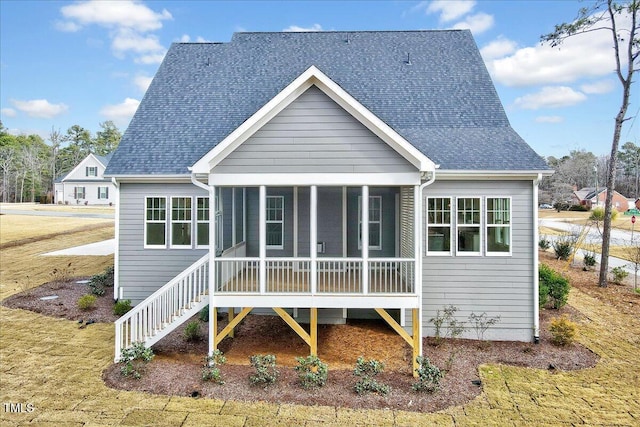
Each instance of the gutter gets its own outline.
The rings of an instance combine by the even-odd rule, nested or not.
[[[112,177],[111,182],[116,189],[115,223],[115,231],[114,266],[114,290],[113,297],[115,301],[116,301],[122,298],[121,291],[119,284],[119,244],[120,212],[120,185],[117,181],[116,178]]]
[[[537,202],[538,204],[538,193],[539,183],[542,178],[542,174],[538,174],[537,178],[532,181],[533,189],[532,201],[533,217],[533,227],[532,234],[533,240],[532,244],[533,248],[533,327],[533,339],[534,343],[538,344],[540,339],[539,310],[539,263],[538,244],[539,238],[538,215]]]

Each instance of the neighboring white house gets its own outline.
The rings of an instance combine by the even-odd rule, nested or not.
[[[111,205],[116,202],[116,188],[110,179],[104,178],[104,172],[113,154],[104,156],[100,156],[93,154],[88,154],[75,168],[65,175],[57,179],[55,183],[55,204]]]

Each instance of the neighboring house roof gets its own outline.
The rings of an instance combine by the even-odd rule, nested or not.
[[[176,43],[171,46],[107,168],[105,175],[172,175],[189,173],[188,169],[310,67],[314,66],[441,168],[446,170],[533,171],[549,170],[544,160],[533,151],[511,127],[473,38],[468,30],[436,31],[271,33],[235,33],[230,43]]]
[[[113,157],[114,153],[113,152],[106,155],[102,156],[91,153],[84,158],[75,166],[70,171],[65,174],[58,176],[53,183],[70,182],[76,182],[87,181],[85,180],[71,180],[65,179],[70,175],[87,159],[92,156],[106,168]]]

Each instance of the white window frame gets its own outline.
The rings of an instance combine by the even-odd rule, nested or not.
[[[486,196],[485,201],[484,217],[485,223],[485,252],[486,256],[512,256],[513,240],[513,235],[512,233],[513,229],[512,225],[513,221],[513,204],[511,196]],[[508,200],[509,207],[507,212],[509,217],[508,220],[509,220],[508,224],[489,224],[488,199],[504,199]],[[498,228],[500,227],[505,227],[509,229],[509,251],[501,252],[493,251],[489,251],[489,228]]]
[[[97,177],[98,175],[98,167],[96,166],[86,166],[86,170],[85,171],[86,177]]]
[[[170,213],[169,230],[170,248],[175,249],[191,249],[194,235],[193,228],[193,198],[189,196],[172,196],[170,202],[169,211]],[[190,240],[188,244],[183,245],[173,244],[173,228],[174,224],[189,224],[191,229],[190,234]],[[189,220],[178,220],[173,217],[173,202],[178,199],[185,199],[190,201],[190,205],[188,209],[184,209],[184,212],[188,212],[189,216]]]
[[[74,189],[74,198],[77,200],[82,200],[86,199],[86,188],[83,186],[75,186]],[[82,197],[78,197],[80,196],[80,190],[81,188]]]
[[[109,197],[108,193],[109,191],[109,187],[107,186],[98,186],[98,200],[107,200]],[[102,190],[104,190],[104,196],[103,198]]]
[[[455,198],[455,208],[454,212],[455,216],[455,244],[456,256],[481,256],[483,249],[483,219],[483,197],[479,196],[461,196]],[[458,220],[459,212],[459,207],[458,202],[463,199],[478,199],[479,205],[478,210],[479,218],[478,223],[462,223]],[[459,229],[468,227],[478,227],[478,237],[479,239],[477,251],[460,251],[459,246]]]
[[[379,199],[379,209],[380,211],[379,220],[373,222],[369,217],[368,221],[369,225],[369,232],[371,229],[371,223],[379,224],[378,235],[379,233],[378,240],[380,244],[375,246],[369,244],[369,250],[382,250],[383,242],[382,243],[383,233],[383,203],[382,196],[378,195],[369,195],[369,215],[371,215],[372,210],[372,206],[371,199]],[[362,251],[362,196],[358,196],[358,249]]]
[[[207,224],[211,227],[211,222],[209,219],[209,209],[210,197],[196,197],[196,203],[194,207],[195,211],[195,217],[194,215],[195,223],[195,242],[196,248],[209,248],[209,244],[204,245],[199,243],[199,224]],[[199,200],[205,200],[208,202],[206,206],[202,211],[205,213],[206,219],[199,219],[199,215],[201,210],[199,208]],[[207,231],[206,236],[208,241],[210,233]]]
[[[167,212],[167,197],[161,196],[146,196],[144,202],[143,216],[144,222],[144,249],[165,249],[167,244],[168,237],[167,234],[168,227],[167,226],[167,221],[168,217]],[[164,239],[165,243],[162,245],[152,245],[148,244],[147,235],[147,224],[151,223],[160,223],[164,224]],[[150,220],[147,218],[148,202],[149,199],[164,199],[164,220]]]
[[[281,245],[271,245],[267,244],[265,249],[274,250],[284,250],[284,237],[285,229],[284,231],[285,219],[285,203],[284,196],[266,196],[265,209],[267,209],[267,212],[265,212],[265,221],[266,225],[271,224],[281,224]],[[281,203],[281,220],[268,220],[269,200],[271,199],[280,199]]]
[[[454,220],[456,213],[455,209],[453,208],[454,198],[450,196],[443,196],[437,197],[427,197],[425,208],[425,219],[426,223],[425,242],[425,253],[429,256],[452,256],[454,246],[457,246],[457,241],[453,238]],[[440,223],[436,222],[432,223],[429,222],[429,200],[434,199],[441,199],[449,201],[449,223]],[[449,250],[437,251],[429,251],[429,228],[431,227],[437,228],[448,227],[449,229]],[[444,214],[444,209],[440,214]]]

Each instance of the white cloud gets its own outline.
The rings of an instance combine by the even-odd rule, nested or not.
[[[571,106],[577,104],[586,100],[587,98],[585,94],[581,92],[575,91],[571,88],[566,86],[547,86],[542,88],[539,92],[525,95],[515,99],[514,104],[517,108],[535,110],[542,108],[559,108]]]
[[[613,81],[609,80],[603,80],[595,82],[584,84],[579,87],[584,93],[589,94],[605,94],[610,92],[614,89],[615,85]]]
[[[482,56],[485,61],[489,61],[495,59],[504,57],[516,51],[517,47],[517,43],[502,36],[500,36],[482,48],[481,48],[480,52]]]
[[[535,122],[540,123],[560,123],[564,122],[564,117],[560,116],[540,116],[535,118]]]
[[[479,34],[491,28],[494,24],[494,20],[493,16],[482,12],[473,15],[467,16],[464,20],[453,25],[452,29],[468,29],[475,34]]]
[[[68,106],[62,103],[54,104],[45,99],[25,100],[27,101],[19,100],[13,100],[12,98],[11,102],[17,110],[24,112],[30,117],[41,118],[45,118],[49,119],[57,116],[67,111],[68,110]]]
[[[210,41],[201,36],[199,36],[196,38],[196,42],[199,43],[209,43]]]
[[[10,118],[16,117],[17,113],[14,109],[10,108],[3,108],[0,110],[0,114],[3,116],[8,117],[12,117]]]
[[[134,83],[137,88],[142,92],[146,92],[153,78],[148,76],[143,75],[139,75],[134,78]]]
[[[112,49],[117,57],[122,57],[128,50],[139,54],[164,51],[165,49],[160,43],[156,35],[148,35],[144,36],[128,29],[123,29],[118,32],[113,39],[112,44]]]
[[[94,24],[109,28],[120,28],[124,27],[134,29],[139,32],[143,32],[157,30],[162,27],[162,21],[172,19],[172,15],[165,9],[160,12],[155,12],[139,1],[114,1],[93,0],[78,2],[62,7],[61,12],[66,21],[60,24],[58,28],[66,26],[71,29]]]
[[[452,0],[436,0],[429,3],[426,9],[426,14],[431,14],[440,13],[440,22],[449,22],[457,19],[467,14],[474,8],[476,1]],[[425,2],[421,2],[418,6],[423,6]]]
[[[312,32],[323,31],[322,26],[318,23],[314,24],[310,27],[302,27],[294,25],[289,26],[289,27],[284,29],[283,31],[288,32]]]
[[[141,101],[131,98],[126,98],[122,103],[113,105],[106,105],[100,110],[100,114],[107,118],[109,120],[113,120],[116,124],[121,125],[127,125],[128,122],[134,114],[140,102]]]
[[[166,53],[166,51],[162,53],[144,55],[137,57],[134,61],[139,64],[146,64],[144,65],[153,64],[158,64],[162,62]]]
[[[76,32],[83,28],[82,27],[82,26],[74,22],[70,21],[57,21],[55,24],[55,28],[59,30],[59,31],[68,32]]]
[[[190,42],[190,36],[186,34],[183,34],[179,40],[179,42],[183,43],[187,43]]]

